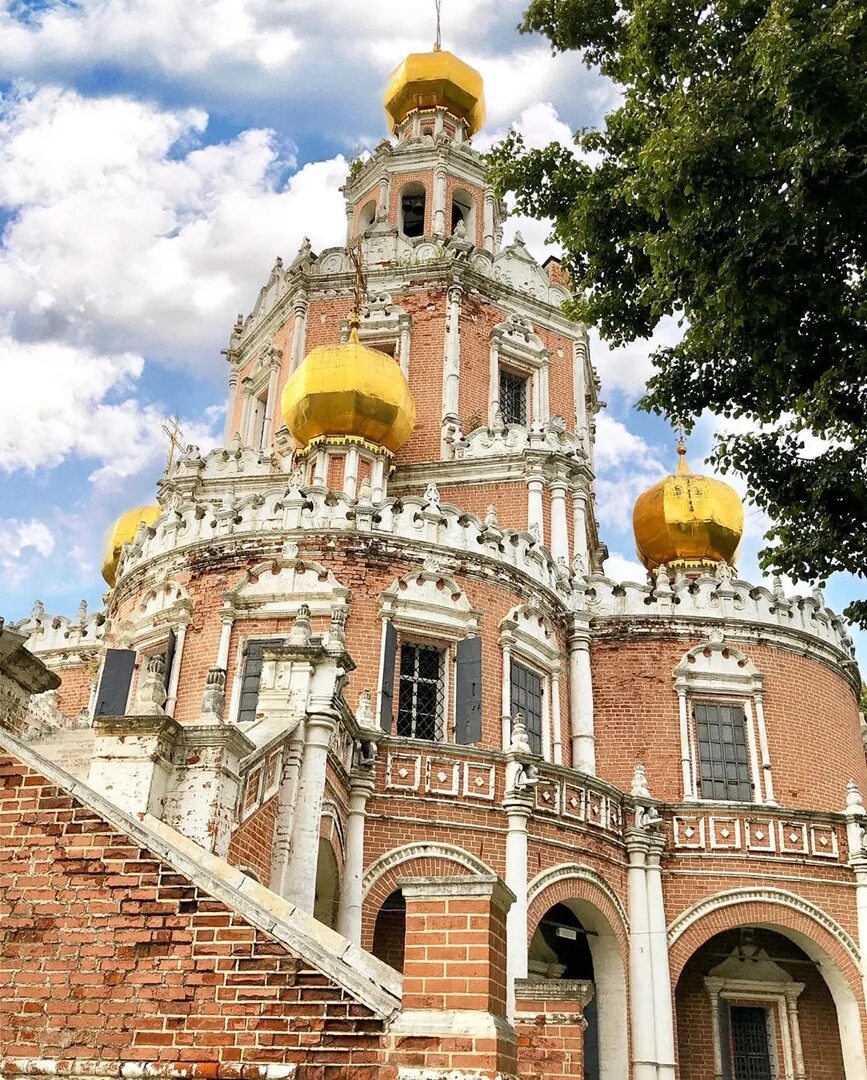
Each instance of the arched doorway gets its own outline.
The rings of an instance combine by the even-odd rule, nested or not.
[[[551,907],[541,919],[531,940],[528,956],[528,978],[578,980],[596,982],[589,938],[596,933],[585,927],[576,913],[566,903],[557,903]],[[599,1041],[596,994],[584,1008],[584,1017],[587,1025],[584,1034],[584,1080],[600,1080],[599,1065]]]
[[[332,845],[328,839],[320,837],[319,842],[313,917],[332,928],[336,927],[339,895],[339,873],[337,860]]]
[[[685,963],[678,979],[675,994],[680,1080],[702,1080],[709,1074],[732,1080],[797,1080],[820,1075],[824,1080],[846,1080],[847,1073],[836,1005],[823,971],[823,961],[810,955],[785,932],[763,926],[740,926],[716,934],[699,947]]]
[[[377,915],[374,927],[372,951],[375,956],[399,972],[403,973],[404,963],[406,920],[406,903],[401,891],[397,889],[386,898]]]

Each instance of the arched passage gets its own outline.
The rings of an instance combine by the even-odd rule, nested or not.
[[[592,972],[594,998],[585,1014],[588,1024],[585,1034],[585,1060],[586,1080],[621,1080],[629,1075],[628,1015],[625,960],[627,943],[625,916],[618,898],[592,869],[571,863],[545,872],[530,883],[528,924],[530,936],[528,959],[528,977],[588,978],[587,974],[571,975],[573,971]],[[560,954],[544,974],[541,965],[548,953]],[[559,926],[561,946],[550,948],[558,939],[556,932]],[[569,936],[569,929],[576,931],[576,939]],[[565,968],[558,976],[558,967]]]
[[[679,987],[688,963],[712,939],[725,932],[750,930],[778,935],[797,947],[820,975],[834,1004],[845,1080],[862,1080],[867,1074],[862,1027],[863,993],[860,962],[855,944],[848,933],[829,915],[803,897],[776,889],[753,890],[742,889],[710,897],[681,914],[669,928],[669,951],[673,983]]]
[[[331,843],[326,837],[320,837],[318,853],[313,917],[332,928],[336,927],[339,895],[339,872],[337,860]]]
[[[378,958],[399,972],[403,973],[405,948],[406,914],[406,903],[400,889],[396,889],[386,899],[376,915],[371,952]]]

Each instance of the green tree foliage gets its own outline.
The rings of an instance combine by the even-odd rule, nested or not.
[[[775,521],[761,558],[763,566],[803,580],[822,580],[836,570],[867,574],[867,50],[867,1],[857,0],[532,0],[521,29],[547,34],[555,50],[576,50],[622,88],[622,104],[606,117],[604,130],[579,132],[575,146],[527,151],[518,135],[510,136],[489,155],[499,193],[513,193],[520,213],[550,218],[578,290],[571,314],[594,325],[613,346],[650,335],[664,314],[681,318],[685,333],[679,345],[657,350],[643,406],[689,428],[705,409],[736,421],[714,447],[715,464],[745,475],[751,496]],[[867,602],[847,609],[867,625]]]

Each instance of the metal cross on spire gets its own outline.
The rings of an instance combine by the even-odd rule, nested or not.
[[[441,51],[441,12],[442,0],[434,0],[436,11],[436,37],[434,47],[434,51]]]
[[[183,444],[180,438],[181,432],[180,421],[179,416],[175,415],[168,419],[168,421],[162,424],[162,430],[167,435],[169,442],[168,459],[167,457],[166,473],[170,472],[173,463],[175,451],[181,451],[183,448]]]
[[[362,309],[367,293],[367,278],[360,238],[347,249],[350,260],[354,270],[354,305],[352,319],[352,324],[356,329],[361,325]]]

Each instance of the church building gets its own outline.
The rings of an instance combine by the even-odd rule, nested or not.
[[[485,120],[481,76],[447,50],[409,55],[390,77],[384,97],[389,136],[347,175],[345,245],[275,261],[250,313],[236,318],[225,353],[229,389],[224,445],[207,453],[182,445],[157,483],[154,503],[124,513],[106,541],[104,609],[56,617],[37,604],[28,620],[0,629],[0,1078],[110,1078],[133,1080],[862,1080],[867,1079],[867,771],[852,637],[818,592],[788,596],[780,582],[745,582],[735,570],[745,512],[731,486],[692,470],[681,442],[668,475],[638,498],[633,518],[645,581],[611,581],[597,521],[594,460],[599,392],[585,328],[564,315],[570,284],[556,257],[540,266],[519,237],[503,245],[504,211],[471,140]]]

